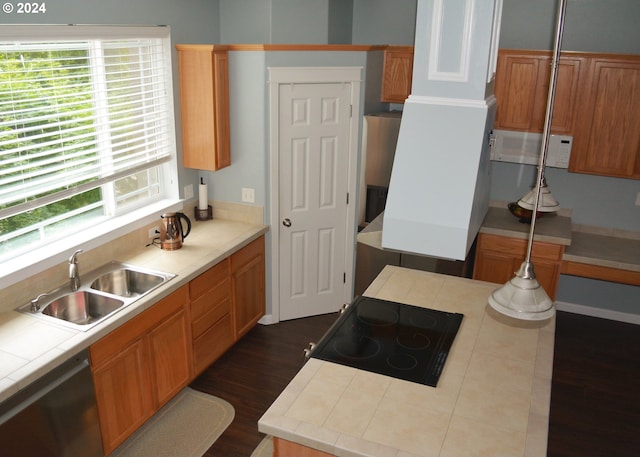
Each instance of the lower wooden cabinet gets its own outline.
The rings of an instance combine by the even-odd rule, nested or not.
[[[108,455],[121,443],[136,430],[150,417],[152,409],[152,401],[149,381],[145,343],[140,337],[134,341],[105,363],[96,367],[92,367],[93,376],[104,454]]]
[[[189,286],[191,299],[190,303],[194,372],[197,375],[222,355],[234,342],[234,333],[231,312],[231,283],[229,267],[230,262],[227,258],[190,282]]]
[[[231,256],[231,279],[234,315],[234,332],[236,340],[248,332],[265,313],[265,252],[264,237],[260,237],[242,249]]]
[[[206,368],[216,360],[243,335],[250,330],[265,313],[265,278],[264,235],[217,264],[92,345],[89,350],[104,451],[105,455],[110,454],[149,418]]]
[[[96,396],[104,453],[108,455],[191,380],[191,347],[185,310],[188,300],[188,287],[184,286],[100,340],[90,347],[90,358]]]
[[[480,233],[478,237],[473,277],[475,279],[501,284],[505,283],[512,278],[526,257],[527,240]],[[555,299],[564,249],[563,245],[535,241],[532,250],[532,260],[537,279],[551,298]]]
[[[324,453],[326,452],[316,450],[306,446],[286,440],[274,436],[273,441],[274,448],[273,457],[332,457],[332,454]]]

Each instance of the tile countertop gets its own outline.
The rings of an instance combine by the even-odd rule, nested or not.
[[[595,233],[583,231],[573,231],[571,245],[567,247],[563,256],[563,260],[618,269],[640,272],[640,240],[632,237],[623,237],[612,234]]]
[[[505,208],[490,206],[480,229],[481,233],[513,237],[527,240],[529,238],[530,224],[522,223]],[[536,221],[534,236],[534,240],[567,246],[571,244],[572,236],[572,225],[570,217],[553,214],[543,216]]]
[[[391,266],[387,266],[365,292],[368,296],[441,310],[464,313],[464,318],[436,388],[393,378],[311,358],[259,421],[259,431],[340,457],[365,456],[381,457],[482,456],[503,455],[513,457],[546,455],[553,358],[555,319],[539,323],[520,322],[497,314],[487,304],[487,297],[496,288],[495,284]]]
[[[51,370],[68,358],[78,353],[120,325],[151,306],[201,273],[266,232],[267,226],[232,220],[215,219],[210,221],[194,222],[192,230],[181,249],[173,251],[165,251],[153,246],[135,248],[124,258],[112,259],[135,265],[178,275],[149,294],[130,305],[88,331],[81,331],[45,322],[41,319],[14,311],[0,312],[0,402],[4,400]],[[90,257],[91,251],[82,255]]]

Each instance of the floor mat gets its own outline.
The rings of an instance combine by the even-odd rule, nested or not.
[[[201,457],[230,424],[234,418],[235,412],[231,404],[221,399],[192,389],[187,387],[161,409],[134,434],[110,455],[114,457]]]

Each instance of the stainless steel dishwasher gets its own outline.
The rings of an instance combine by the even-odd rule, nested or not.
[[[60,366],[0,404],[0,452],[3,456],[18,457],[55,457],[84,457],[103,456],[95,396],[92,379],[89,367],[87,351],[83,351],[65,362]]]

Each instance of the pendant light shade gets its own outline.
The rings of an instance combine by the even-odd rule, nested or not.
[[[554,198],[549,189],[544,178],[543,179],[540,195],[540,199],[537,210],[539,212],[554,212],[559,210],[559,202]],[[517,203],[520,207],[528,210],[533,211],[535,204],[536,188],[534,188],[520,199]]]
[[[502,287],[494,291],[489,298],[489,303],[494,309],[502,314],[518,319],[529,320],[544,320],[553,316],[555,312],[555,308],[553,303],[543,288],[536,279],[533,270],[533,264],[524,261],[518,272],[516,272],[515,276]],[[527,271],[534,277],[527,277]]]
[[[541,211],[550,211],[556,211],[558,204],[548,190],[544,177],[544,170],[550,134],[550,126],[552,117],[559,58],[566,5],[566,0],[559,0],[558,5],[557,25],[550,80],[542,144],[536,184],[535,188],[518,202],[518,205],[525,204],[529,206],[532,214],[526,257],[514,277],[503,286],[492,293],[489,298],[489,305],[498,312],[517,319],[537,321],[551,318],[555,313],[555,306],[544,289],[537,280],[531,258],[536,220],[535,215]]]

